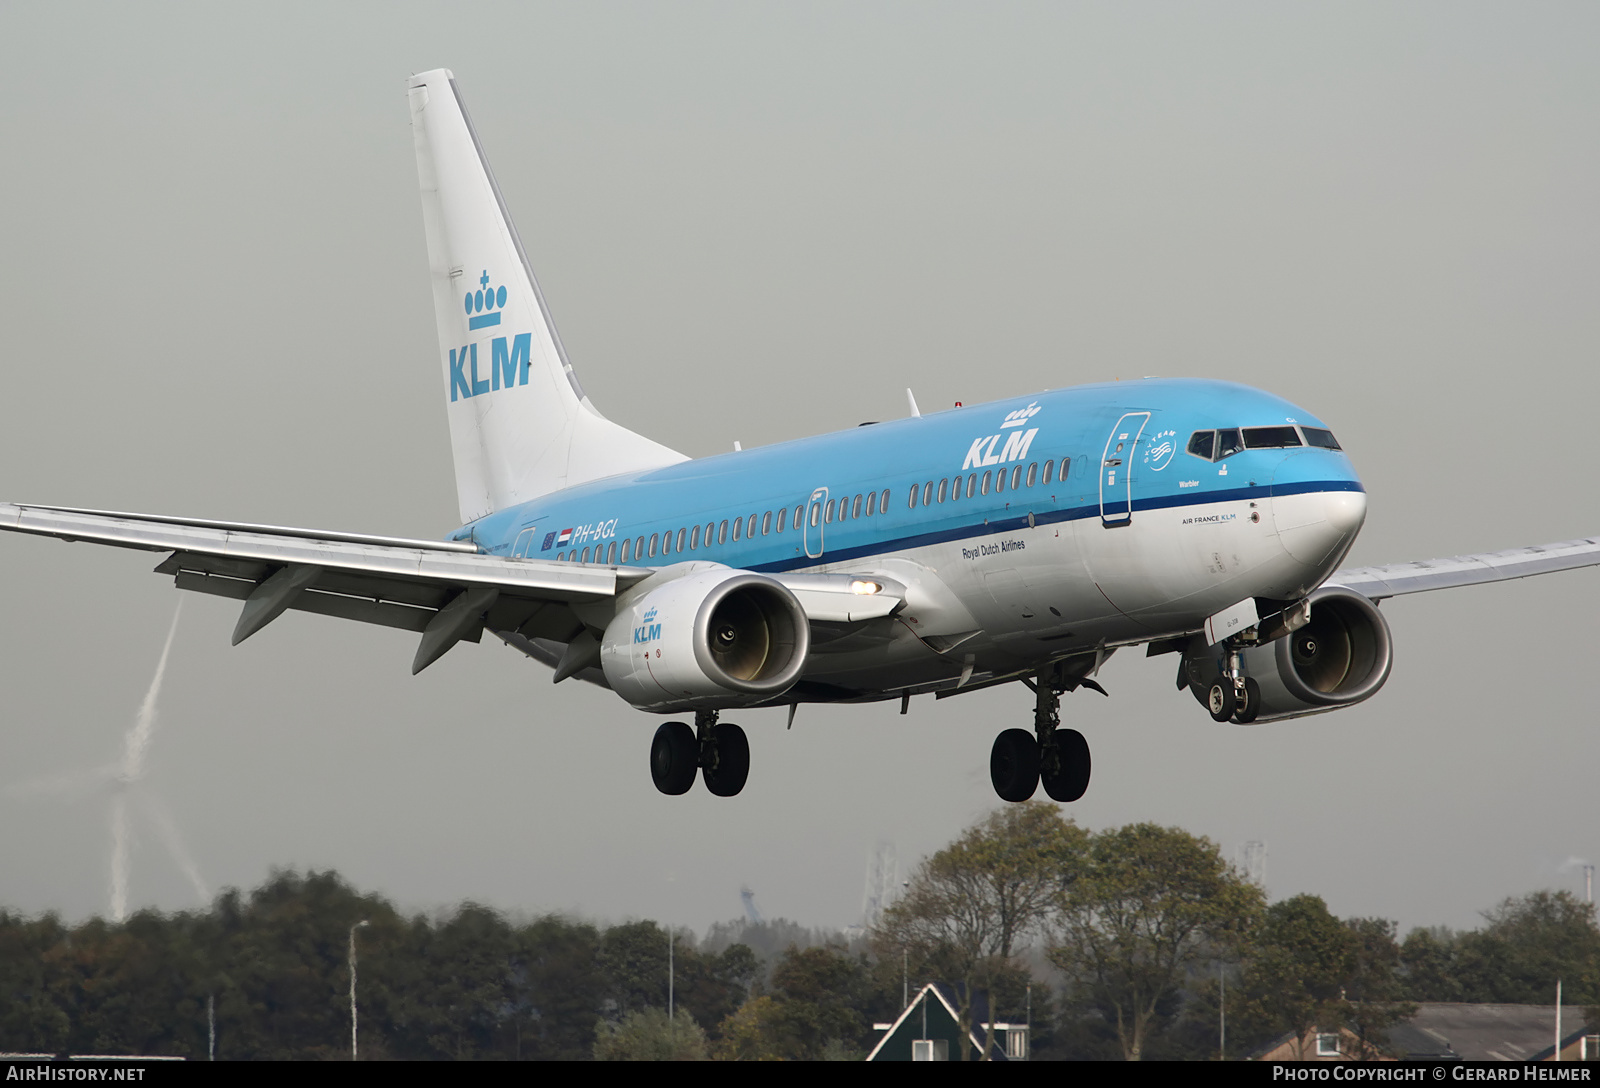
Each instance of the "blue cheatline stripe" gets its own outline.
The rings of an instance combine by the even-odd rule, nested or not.
[[[493,312],[472,317],[469,321],[469,329],[475,330],[500,324],[502,315],[498,312]]]
[[[760,572],[779,573],[823,563],[834,563],[895,553],[915,548],[1022,530],[1028,526],[1028,510],[1020,514],[919,534],[873,542],[862,546],[826,550],[820,558],[799,557],[750,566],[746,569]],[[1202,506],[1282,495],[1335,491],[1364,493],[1364,488],[1355,480],[1301,482],[1274,486],[1252,486],[1205,494],[1166,496],[1134,502],[1134,511],[1189,506]],[[1096,504],[1058,510],[1032,511],[1035,525],[1047,525],[1101,516],[1101,506]]]

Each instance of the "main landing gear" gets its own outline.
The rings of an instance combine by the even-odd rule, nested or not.
[[[1077,801],[1086,791],[1091,776],[1091,761],[1088,743],[1079,731],[1060,728],[1059,713],[1060,694],[1082,685],[1106,694],[1094,680],[1066,677],[1059,664],[1041,673],[1036,681],[1023,680],[1036,694],[1034,734],[1021,729],[1007,729],[996,738],[991,755],[991,780],[997,794],[1005,801],[1020,802],[1031,798],[1041,782],[1050,798],[1059,802]]]
[[[1255,679],[1243,676],[1240,669],[1238,646],[1229,642],[1222,661],[1223,672],[1211,681],[1206,693],[1206,706],[1213,720],[1220,723],[1231,721],[1240,724],[1251,724],[1259,715],[1261,699],[1259,687]]]
[[[738,794],[746,783],[750,763],[748,740],[742,728],[734,724],[718,724],[716,711],[697,711],[693,730],[684,722],[666,722],[658,728],[651,745],[651,773],[656,788],[665,794],[680,795],[690,790],[699,769],[709,791],[716,796],[730,797]]]

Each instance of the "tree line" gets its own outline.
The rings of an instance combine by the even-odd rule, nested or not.
[[[1383,1050],[1386,1030],[1425,1000],[1549,1004],[1559,977],[1569,1003],[1600,1007],[1600,932],[1591,906],[1564,892],[1537,891],[1490,909],[1477,930],[1416,929],[1400,941],[1395,923],[1375,918],[1336,918],[1315,895],[1271,903],[1203,838],[1146,823],[1095,832],[1077,826],[1052,805],[1030,802],[998,810],[920,864],[902,894],[866,936],[852,941],[786,923],[718,924],[703,941],[644,920],[610,926],[554,915],[519,921],[474,903],[440,916],[404,916],[379,896],[361,894],[333,873],[279,872],[253,892],[226,891],[205,912],[139,912],[123,924],[0,913],[0,1052],[167,1054],[225,1059],[347,1059],[350,1055],[349,944],[356,925],[361,1059],[845,1059],[862,1057],[879,1038],[871,1025],[898,1017],[906,995],[930,980],[951,985],[964,1023],[983,1037],[978,1018],[1031,1022],[1034,1058],[1238,1058],[1285,1034],[1346,1028],[1372,1052]]]

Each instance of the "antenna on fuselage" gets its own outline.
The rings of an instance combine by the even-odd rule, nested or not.
[[[921,414],[913,393],[911,389],[907,387],[906,394],[908,403],[909,411],[911,417],[920,418]]]

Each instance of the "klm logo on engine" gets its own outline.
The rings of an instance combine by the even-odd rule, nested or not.
[[[1023,429],[1041,409],[1036,402],[1008,414],[1001,423],[1001,433],[977,438],[971,445],[962,466],[962,470],[1024,460],[1034,438],[1038,432],[1038,428]]]
[[[633,632],[633,643],[638,644],[656,641],[661,638],[661,624],[652,622],[657,614],[657,609],[651,608],[643,617],[644,622],[642,626],[636,627]]]
[[[487,377],[480,374],[479,344],[473,343],[449,351],[450,401],[473,397],[527,383],[531,357],[531,333],[520,333],[511,338],[497,337],[490,342]],[[485,269],[479,278],[480,288],[465,295],[464,303],[469,329],[473,331],[500,325],[507,298],[507,287],[491,288],[489,275]]]

